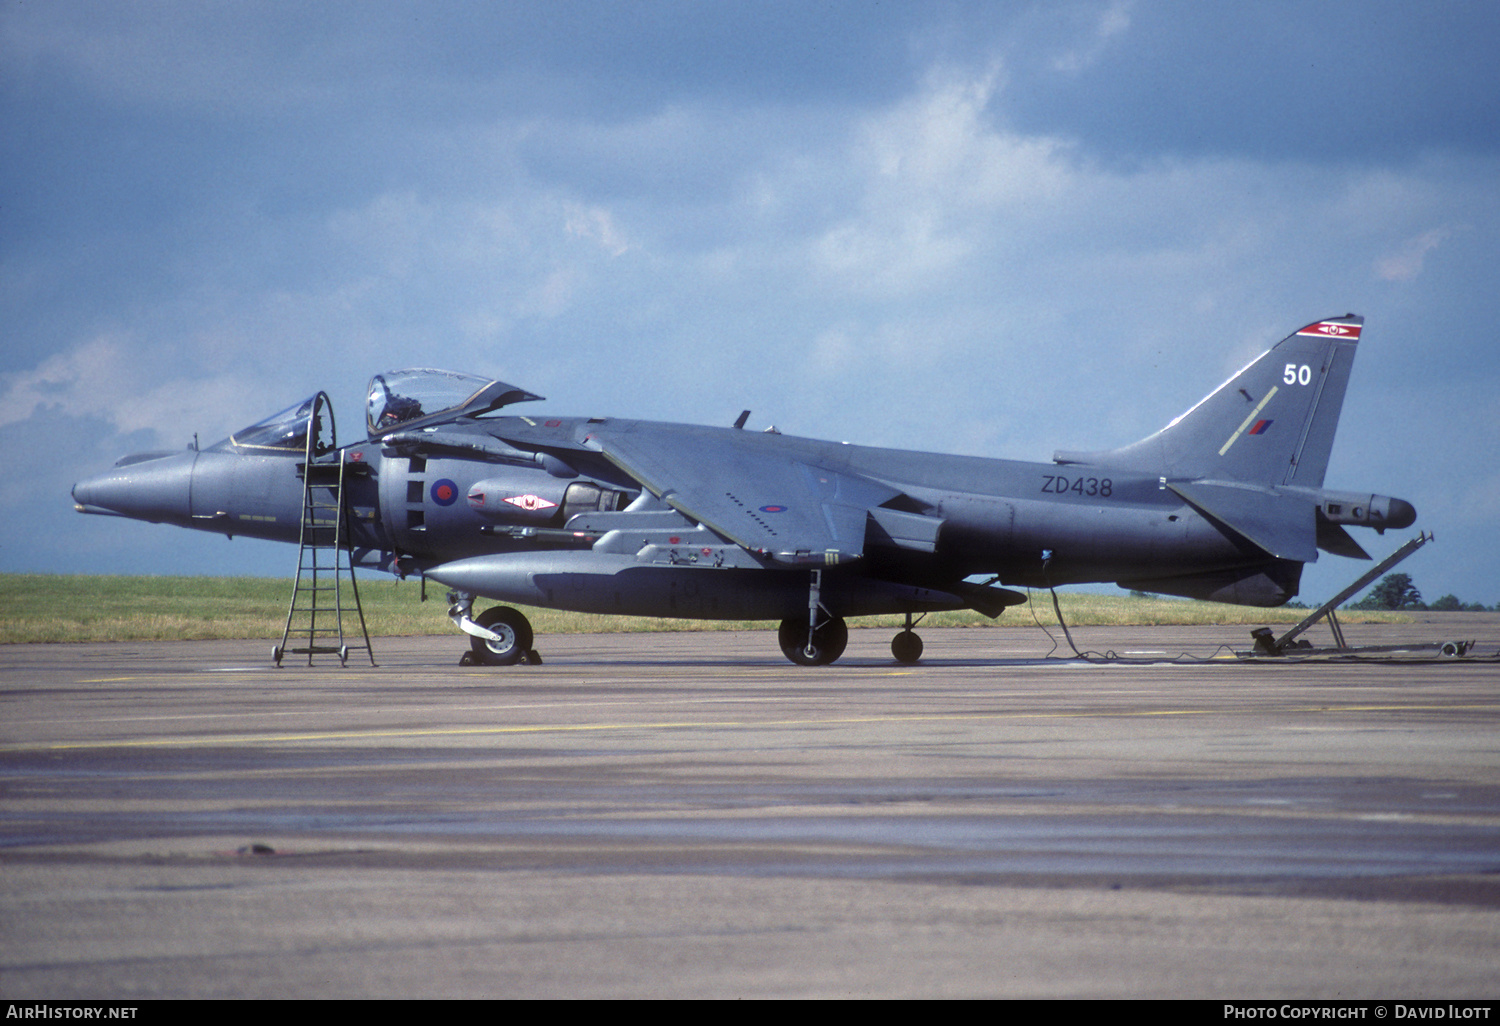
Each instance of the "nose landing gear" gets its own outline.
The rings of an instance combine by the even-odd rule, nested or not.
[[[533,647],[533,630],[525,615],[512,607],[496,606],[484,611],[477,619],[471,617],[473,596],[460,593],[450,593],[450,617],[461,630],[470,635],[470,651],[464,653],[460,660],[460,666],[480,665],[503,666],[521,663],[539,665],[543,660]]]

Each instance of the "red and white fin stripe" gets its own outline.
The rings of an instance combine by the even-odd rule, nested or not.
[[[1334,321],[1324,321],[1305,327],[1297,332],[1298,335],[1348,338],[1352,340],[1358,340],[1363,325]]]

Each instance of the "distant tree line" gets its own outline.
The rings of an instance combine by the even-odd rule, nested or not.
[[[1395,573],[1386,576],[1360,600],[1346,604],[1345,608],[1356,610],[1417,610],[1486,612],[1492,609],[1480,603],[1464,603],[1452,594],[1447,594],[1430,603],[1425,602],[1409,575],[1402,573]],[[1493,609],[1500,612],[1500,603]]]
[[[1431,603],[1425,602],[1408,574],[1394,573],[1383,578],[1361,599],[1345,604],[1343,608],[1353,610],[1420,610],[1441,611],[1500,612],[1500,602],[1492,608],[1480,603],[1464,603],[1452,594],[1446,594]],[[1134,589],[1129,592],[1132,598],[1153,599],[1164,597],[1155,593]],[[1291,601],[1284,604],[1285,609],[1310,609],[1315,607],[1301,601]]]

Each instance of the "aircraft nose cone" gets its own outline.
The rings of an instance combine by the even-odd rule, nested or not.
[[[109,501],[117,499],[108,486],[109,475],[97,475],[80,480],[70,490],[76,506],[80,512],[110,512]]]
[[[191,479],[195,452],[140,458],[127,457],[109,471],[80,480],[73,486],[72,495],[80,512],[118,515],[150,521],[187,520],[190,516]]]

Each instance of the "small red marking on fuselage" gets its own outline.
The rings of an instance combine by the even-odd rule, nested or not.
[[[556,503],[536,495],[528,493],[520,496],[506,497],[503,501],[528,511],[533,511],[556,507]]]

